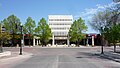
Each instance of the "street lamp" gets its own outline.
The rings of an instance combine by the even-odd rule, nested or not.
[[[20,54],[18,55],[22,55],[22,33],[23,27],[22,29],[23,25],[21,23],[20,28],[21,32],[20,37],[21,38],[20,45]]]
[[[101,27],[101,54],[104,54],[103,47],[103,40],[104,42],[103,37],[103,27]]]

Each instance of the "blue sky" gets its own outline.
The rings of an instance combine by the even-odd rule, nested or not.
[[[22,23],[26,23],[25,22],[28,16],[32,17],[36,22],[37,24],[39,20],[43,17],[47,20],[48,15],[51,14],[65,14],[69,15],[67,14],[73,15],[74,19],[74,20],[80,17],[81,17],[85,20],[86,20],[85,22],[88,27],[88,29],[87,33],[98,33],[92,29],[87,21],[89,20],[92,15],[93,14],[99,10],[99,9],[103,9],[104,7],[102,6],[106,6],[111,5],[112,1],[113,0],[0,0],[0,21],[12,14],[16,15],[21,21]]]

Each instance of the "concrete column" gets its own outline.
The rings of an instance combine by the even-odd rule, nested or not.
[[[35,38],[33,38],[33,46],[35,46]]]
[[[39,44],[39,38],[38,40],[38,46]]]
[[[94,46],[94,36],[92,36],[92,46]]]
[[[54,37],[54,33],[52,36],[52,45],[54,45],[54,41],[55,41]]]
[[[69,37],[68,35],[67,42],[68,48],[70,44],[69,40]]]
[[[87,37],[86,45],[89,46],[88,42],[88,38]]]
[[[24,40],[24,33],[23,36],[23,46],[25,46],[24,43],[25,45]]]
[[[38,38],[37,40],[37,46],[38,44]]]
[[[41,43],[39,38],[39,45]]]

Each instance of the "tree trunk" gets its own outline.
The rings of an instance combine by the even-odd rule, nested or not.
[[[29,47],[30,45],[30,37],[29,39]]]
[[[47,44],[46,43],[45,41],[45,48]]]
[[[102,35],[101,40],[101,54],[104,54],[104,39]]]
[[[43,40],[43,48],[45,44]]]
[[[78,41],[78,48],[79,46],[79,39]]]
[[[114,52],[116,52],[116,45],[114,43]]]
[[[79,39],[77,42],[77,47],[79,47]]]
[[[15,37],[14,36],[14,31],[13,33],[12,43],[12,47],[15,46],[14,41]]]
[[[77,48],[77,41],[75,43]]]
[[[42,48],[43,46],[43,39],[41,42]]]
[[[29,41],[29,46],[31,46],[30,43],[30,33],[29,35],[29,39],[28,43]]]
[[[0,42],[0,53],[4,52],[3,51],[2,46],[2,39]]]

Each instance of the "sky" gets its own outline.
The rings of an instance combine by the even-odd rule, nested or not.
[[[46,19],[47,21],[48,19],[48,15],[59,15],[63,14],[68,15],[73,15],[73,19],[75,20],[79,18],[80,17],[82,17],[85,21],[85,23],[88,27],[88,31],[85,33],[98,33],[98,32],[93,30],[91,26],[90,27],[88,20],[89,22],[93,14],[100,10],[102,10],[106,7],[111,5],[112,4],[112,0],[0,0],[0,21],[9,16],[13,14],[19,18],[23,24],[27,21],[26,20],[29,16],[33,18],[32,19],[36,21],[36,26],[38,22],[38,20],[39,22],[42,17]]]

